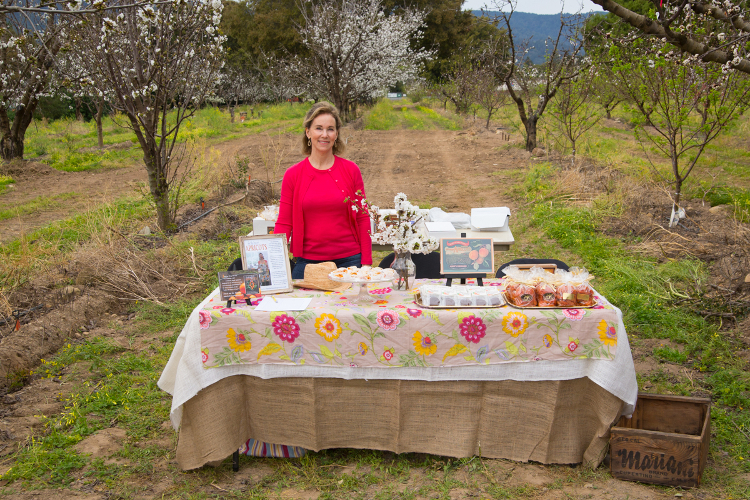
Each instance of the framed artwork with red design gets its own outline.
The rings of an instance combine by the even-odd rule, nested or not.
[[[494,255],[492,238],[441,238],[440,243],[440,273],[446,275],[494,273]]]

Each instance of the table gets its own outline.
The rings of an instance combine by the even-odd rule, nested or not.
[[[286,360],[280,350],[259,356],[266,343],[246,352],[254,353],[255,363],[230,363],[210,369],[203,368],[207,357],[201,349],[201,323],[217,289],[194,310],[177,341],[158,385],[173,396],[170,419],[180,434],[176,458],[183,469],[192,469],[230,455],[248,438],[303,447],[314,450],[336,447],[380,449],[398,452],[421,452],[460,457],[472,455],[547,463],[599,463],[603,457],[610,425],[622,415],[633,412],[637,393],[635,372],[621,313],[602,299],[615,320],[616,350],[612,355],[563,360],[546,359],[524,362],[501,360],[495,350],[489,365],[477,352],[483,344],[464,341],[470,350],[446,357],[447,350],[435,351],[441,362],[390,366],[363,362],[365,355],[350,364],[310,360],[300,365],[288,348]],[[415,338],[388,338],[389,330],[368,349],[378,352],[377,360],[383,361],[380,348],[414,345]],[[365,309],[364,317],[389,309],[376,304]],[[279,334],[263,337],[252,334],[253,342],[271,340]],[[512,311],[508,306],[491,310],[504,315]],[[339,338],[356,336],[349,331],[341,332]],[[330,293],[325,300],[333,300],[338,295]],[[255,321],[262,334],[269,333]],[[445,339],[437,336],[438,348]],[[480,340],[490,343],[490,334]],[[568,330],[575,331],[575,320]],[[422,336],[437,332],[422,331]]]

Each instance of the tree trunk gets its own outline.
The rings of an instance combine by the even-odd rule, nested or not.
[[[229,111],[231,119],[231,123],[234,123],[235,121],[235,106],[230,101],[229,107]]]
[[[36,99],[28,98],[28,92],[25,101],[29,103],[29,107],[21,105],[16,112],[12,124],[9,120],[5,108],[0,109],[0,131],[3,135],[0,139],[0,156],[5,160],[11,160],[17,158],[23,159],[25,132],[30,124],[32,119],[33,111],[37,103]]]
[[[103,135],[102,118],[104,106],[103,98],[101,98],[96,101],[96,110],[95,119],[97,131],[98,146],[100,149],[104,147],[103,140]]]
[[[83,116],[81,110],[82,100],[79,96],[74,98],[75,106],[75,111],[76,121],[83,122]]]
[[[156,209],[157,217],[157,224],[160,229],[164,231],[168,230],[172,224],[169,202],[169,186],[164,171],[163,167],[158,156],[158,151],[154,150],[146,152],[143,157],[147,171],[150,191],[152,195]]]
[[[488,115],[486,125],[486,129],[490,130],[489,129],[490,123],[492,112],[492,111],[488,109]]]
[[[524,126],[527,134],[526,146],[526,150],[530,152],[537,147],[537,117],[531,116],[524,122]]]

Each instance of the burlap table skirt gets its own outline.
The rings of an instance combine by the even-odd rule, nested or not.
[[[348,380],[325,378],[275,378],[266,380],[251,376],[240,375],[226,378],[204,389],[185,403],[177,449],[177,459],[181,469],[190,470],[229,456],[249,438],[280,444],[299,446],[316,451],[329,448],[350,448],[388,450],[396,453],[417,452],[456,457],[480,455],[484,457],[561,464],[584,463],[593,467],[600,463],[605,453],[611,425],[620,417],[624,402],[586,378],[558,381],[450,381],[438,382],[387,380]]]

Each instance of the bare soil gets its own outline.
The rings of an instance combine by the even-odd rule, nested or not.
[[[60,395],[71,389],[63,379],[28,379],[29,371],[67,342],[105,335],[125,348],[138,351],[156,338],[174,335],[172,330],[149,336],[137,332],[127,311],[128,302],[103,298],[85,275],[80,254],[76,262],[54,270],[48,279],[32,282],[11,296],[13,307],[23,309],[38,305],[45,306],[24,318],[20,330],[11,332],[10,325],[0,325],[0,408],[0,457],[8,457],[33,434],[42,432],[42,416],[59,414],[63,407]],[[458,131],[367,131],[345,128],[340,136],[347,141],[346,157],[356,162],[362,170],[369,200],[388,207],[397,191],[406,193],[411,201],[464,212],[475,206],[508,206],[517,218],[530,208],[511,191],[518,181],[513,172],[538,161],[525,151],[520,137],[512,135],[508,142],[503,135],[475,128]],[[635,250],[662,260],[690,256],[710,265],[712,294],[746,304],[750,293],[750,227],[737,222],[729,209],[713,209],[697,200],[687,202],[687,218],[675,229],[666,228],[670,204],[664,194],[646,186],[634,186],[626,198],[627,214],[606,221],[605,231],[626,241]],[[117,199],[147,177],[141,164],[115,170],[64,173],[37,162],[17,162],[0,168],[14,177],[17,186],[0,196],[0,210],[44,196],[74,192],[77,196],[65,206],[0,222],[0,241],[6,242],[29,230],[67,217],[96,204]],[[591,478],[571,482],[570,472],[564,468],[484,459],[486,484],[531,488],[539,499],[587,498],[592,499],[673,499],[674,491],[614,480],[606,474],[593,474]],[[302,159],[297,136],[272,137],[268,135],[239,138],[212,146],[211,157],[217,169],[222,169],[237,156],[249,157],[252,178],[273,181],[280,179],[286,167]],[[167,421],[158,443],[138,443],[163,449],[165,458],[155,460],[153,472],[136,485],[139,492],[134,498],[162,498],[181,480],[174,461],[175,435]],[[586,163],[564,173],[568,198],[584,204],[612,188],[618,173]],[[272,460],[256,460],[235,474],[223,474],[195,495],[218,495],[230,491],[242,491],[260,482],[276,470]],[[9,499],[54,498],[98,499],[111,498],[106,486],[83,481],[83,472],[69,490],[6,492]],[[79,451],[108,462],[128,438],[115,426],[86,438],[78,446]],[[634,340],[633,345],[637,371],[644,376],[656,370],[682,377],[689,368],[655,360],[652,355],[655,340]],[[221,223],[231,230],[251,220],[228,220],[218,211],[187,227],[181,237],[193,235],[209,239]],[[750,318],[719,316],[726,326],[750,350]],[[414,467],[403,489],[413,491],[429,479],[424,469]],[[277,498],[318,498],[320,492],[283,489]],[[478,488],[449,490],[450,499],[476,496]],[[178,219],[188,221],[198,213],[194,207],[185,207]],[[341,476],[359,477],[367,471],[352,468],[339,471]],[[700,490],[682,492],[682,498],[710,498]],[[380,485],[363,485],[369,498],[378,494]],[[10,467],[10,461],[0,459],[0,474]],[[456,479],[468,477],[468,470],[458,469]],[[532,256],[515,249],[513,257]],[[157,237],[144,252],[159,246]],[[211,199],[208,207],[221,203],[222,199]],[[707,316],[726,312],[705,310]]]

